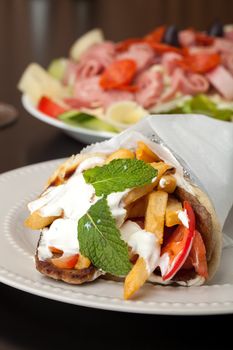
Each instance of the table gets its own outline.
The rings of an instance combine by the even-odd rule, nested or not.
[[[177,0],[149,1],[133,0],[102,1],[38,0],[0,0],[0,74],[1,78],[0,91],[0,100],[14,105],[19,110],[19,120],[9,127],[0,129],[0,173],[32,163],[69,156],[80,151],[83,145],[67,136],[58,130],[31,117],[23,110],[20,101],[20,94],[15,88],[22,72],[29,62],[36,61],[45,66],[55,57],[64,56],[75,38],[94,26],[103,27],[109,39],[119,40],[126,36],[139,35],[162,23],[177,23],[181,26],[192,25],[202,28],[217,15],[227,23],[233,11],[233,1],[226,1],[206,1],[205,6],[201,0],[189,1],[190,12],[188,12],[187,1]],[[130,349],[140,348],[148,349],[153,347],[157,349],[176,348],[187,348],[191,349],[223,346],[222,342],[229,338],[225,336],[227,328],[232,327],[233,315],[202,317],[184,317],[128,314],[90,309],[61,303],[25,293],[1,284],[0,289],[0,350],[69,348],[74,345],[78,347],[100,346],[111,349],[125,348]],[[204,11],[198,11],[202,4]]]

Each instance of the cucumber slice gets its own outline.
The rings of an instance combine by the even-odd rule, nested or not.
[[[50,75],[56,79],[61,81],[63,79],[67,65],[68,60],[64,58],[59,58],[54,60],[50,63],[50,64],[47,70]]]
[[[101,120],[96,118],[95,116],[82,112],[75,110],[71,110],[69,111],[64,113],[60,115],[59,116],[58,118],[64,122],[71,125],[83,127],[89,129],[101,131],[117,132],[117,130],[113,127],[107,123]]]

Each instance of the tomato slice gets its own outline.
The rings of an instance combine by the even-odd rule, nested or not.
[[[68,256],[64,256],[57,258],[52,258],[51,261],[53,264],[55,266],[62,269],[73,269],[76,264],[78,260],[79,254],[74,254],[76,255]]]
[[[162,40],[164,36],[166,28],[165,26],[161,26],[155,29],[151,32],[147,34],[144,38],[147,42],[148,41],[156,43],[160,43]]]
[[[162,271],[162,276],[163,280],[168,280],[172,278],[182,266],[185,262],[190,252],[192,245],[195,233],[195,215],[191,206],[189,202],[185,201],[183,205],[185,211],[188,217],[189,228],[183,225],[179,225],[169,238],[166,244],[162,249],[161,257],[163,260],[164,254],[168,254],[169,260],[168,265],[166,271]]]
[[[197,274],[205,278],[206,280],[208,277],[208,268],[206,256],[206,251],[204,243],[200,233],[196,230],[191,250],[184,267],[189,268],[193,266],[194,267]]]
[[[49,98],[45,96],[43,96],[40,100],[38,106],[38,110],[49,116],[56,118],[59,115],[67,111],[68,110],[64,108],[58,104],[53,101]]]
[[[200,53],[198,54],[186,55],[183,59],[177,62],[177,64],[181,66],[185,69],[186,69],[195,73],[202,73],[200,74],[206,73],[219,65],[221,61],[219,54]]]
[[[137,66],[135,61],[130,59],[122,59],[124,60],[119,60],[114,62],[106,68],[106,69],[101,76],[99,81],[100,85],[103,89],[116,89],[123,86],[129,85],[135,75],[137,68]]]

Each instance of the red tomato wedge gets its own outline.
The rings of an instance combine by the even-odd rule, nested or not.
[[[191,206],[186,200],[183,205],[188,217],[189,225],[189,229],[183,225],[179,225],[169,238],[166,244],[162,249],[162,256],[167,253],[169,257],[169,263],[165,273],[162,275],[163,281],[168,280],[172,278],[179,270],[182,266],[186,260],[190,252],[192,245],[195,233],[195,215]]]
[[[49,98],[45,96],[43,96],[40,100],[38,105],[38,109],[42,112],[50,116],[55,118],[59,115],[68,110],[53,101]]]
[[[206,251],[204,243],[200,233],[199,233],[196,229],[192,247],[190,251],[190,253],[183,267],[187,269],[194,267],[197,274],[205,278],[206,280],[208,277],[208,268],[206,256]]]
[[[57,267],[63,269],[73,269],[76,264],[78,260],[79,254],[74,254],[76,255],[68,256],[67,256],[56,258],[51,259],[52,264]]]
[[[147,42],[148,41],[156,43],[160,43],[162,40],[163,39],[166,28],[165,26],[161,26],[157,28],[151,32],[147,34],[144,38]]]
[[[219,54],[199,53],[201,54],[198,54],[186,55],[182,60],[178,61],[178,65],[179,65],[185,69],[186,69],[195,73],[202,73],[200,74],[206,73],[219,65],[221,61]]]
[[[106,69],[101,76],[99,82],[101,87],[106,90],[111,89],[116,89],[123,86],[129,85],[134,77],[137,69],[137,66],[135,61],[130,59],[122,59],[124,60],[119,60],[114,62],[106,68]]]

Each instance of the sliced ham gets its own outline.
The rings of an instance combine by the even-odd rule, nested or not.
[[[224,53],[222,56],[222,63],[224,66],[225,67],[229,70],[232,75],[233,75],[233,53]]]
[[[166,102],[170,100],[175,96],[178,91],[182,92],[183,94],[194,95],[198,93],[203,93],[207,91],[209,87],[209,83],[207,79],[203,76],[199,74],[190,73],[186,73],[180,68],[176,68],[172,76],[172,84],[170,88],[162,95],[160,101],[162,102]]]
[[[93,45],[81,56],[80,61],[81,62],[85,62],[86,60],[91,58],[99,61],[104,68],[105,68],[110,64],[111,64],[115,57],[115,44],[109,41],[105,41],[105,42]]]
[[[169,75],[171,75],[177,67],[177,61],[181,60],[182,58],[182,56],[176,53],[170,52],[166,53],[162,56],[162,65],[165,70],[165,72]]]
[[[179,42],[182,47],[189,47],[195,45],[196,41],[195,34],[193,30],[187,29],[179,32],[178,36]]]
[[[207,76],[207,77],[210,82],[221,95],[228,100],[232,100],[233,98],[233,77],[223,66],[219,66],[205,75]]]
[[[232,30],[226,31],[224,35],[225,37],[226,38],[231,41],[233,42],[233,28]]]
[[[136,101],[145,108],[148,108],[154,105],[157,101],[161,95],[164,87],[163,78],[163,77],[162,73],[157,71],[147,70],[139,75],[136,81],[136,85],[138,86],[139,90],[135,95]]]
[[[66,84],[73,85],[77,80],[89,78],[97,75],[101,73],[108,65],[112,63],[115,57],[115,45],[111,42],[106,42],[98,44],[93,45],[82,55],[78,64],[71,61],[68,62],[63,82]]]
[[[115,47],[113,43],[109,42],[103,42],[105,43],[96,44],[90,47],[81,57],[79,62],[76,66],[76,79],[82,79],[92,77],[97,75],[101,73],[108,65],[112,63],[115,57]]]
[[[223,53],[233,53],[233,46],[232,41],[229,40],[225,38],[216,38],[214,42],[213,46],[218,52]]]
[[[209,54],[213,54],[218,53],[218,52],[217,48],[213,45],[209,45],[211,46],[198,46],[190,47],[189,50],[189,54],[202,54],[200,53]]]
[[[75,83],[76,79],[77,64],[70,60],[67,63],[64,75],[63,82],[66,85],[71,85],[71,86]]]
[[[203,75],[199,74],[190,73],[186,75],[182,70],[178,74],[179,85],[179,89],[182,93],[194,95],[198,93],[203,93],[208,91],[209,85],[208,81]]]
[[[119,54],[118,53],[117,59],[131,59],[135,61],[136,62],[138,71],[141,71],[145,69],[150,65],[153,63],[155,55],[154,50],[146,43],[138,43],[140,44],[135,44],[131,45],[127,51],[123,53]]]
[[[85,79],[81,80],[77,80],[74,86],[74,97],[79,107],[98,107],[102,105],[104,97],[105,92],[102,90],[99,84],[99,76],[94,76],[96,77],[92,77]]]
[[[103,97],[102,104],[105,109],[106,109],[112,104],[116,102],[125,101],[133,101],[135,98],[133,93],[126,91],[110,90],[112,91],[106,91]]]
[[[134,100],[134,94],[130,92],[124,91],[119,91],[115,90],[107,91],[102,90],[99,84],[99,76],[95,76],[97,77],[93,77],[77,81],[74,87],[74,98],[66,100],[66,101],[73,109],[74,107],[79,108],[83,107],[90,108],[103,107],[105,108],[109,107],[112,103],[122,101],[128,100],[130,101]]]
[[[76,74],[76,78],[79,79],[83,79],[95,76],[99,74],[103,69],[103,64],[102,66],[101,62],[94,58],[90,58],[92,57],[88,58],[77,65]]]

